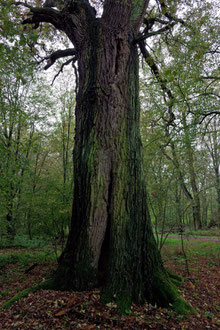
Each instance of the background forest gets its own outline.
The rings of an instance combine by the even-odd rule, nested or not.
[[[120,246],[111,255],[129,254],[131,263],[125,262],[127,273],[123,273],[117,268],[103,268],[99,266],[106,261],[101,256],[110,246],[103,244],[110,238],[109,225],[104,234],[96,275],[99,280],[96,286],[78,291],[62,291],[59,285],[53,290],[46,286],[48,275],[55,274],[60,263],[69,232],[73,204],[79,208],[90,200],[84,196],[83,203],[73,203],[73,188],[81,174],[74,178],[73,155],[75,135],[79,126],[79,113],[75,118],[75,109],[79,102],[80,81],[77,66],[80,62],[66,35],[47,23],[39,23],[31,6],[50,13],[55,9],[65,14],[64,7],[71,4],[71,0],[31,0],[20,2],[0,0],[0,304],[0,328],[5,329],[178,329],[220,329],[220,304],[218,291],[220,282],[219,261],[220,207],[220,124],[219,89],[220,29],[219,18],[220,6],[217,0],[150,0],[140,32],[130,45],[137,45],[139,58],[139,87],[141,103],[141,135],[143,147],[143,165],[147,194],[147,201],[154,233],[160,252],[166,273],[178,287],[178,296],[194,308],[188,316],[184,314],[186,310],[173,308],[176,300],[169,300],[167,305],[160,305],[152,299],[140,306],[133,300],[120,311],[116,293],[110,303],[101,300],[104,279],[118,273],[125,280],[118,285],[119,293],[125,282],[135,284],[142,271],[147,268],[148,273],[143,273],[142,280],[148,284],[153,273],[153,254],[157,252],[156,245],[149,245],[151,249],[132,249],[136,242],[143,240],[143,247],[148,239],[143,230],[152,234],[146,222],[145,194],[137,208],[129,201],[139,204],[140,198],[128,199],[126,208],[132,209],[131,215],[139,213],[144,220],[139,235],[134,234],[135,226],[129,226],[134,231],[125,231],[131,245],[121,245],[126,247],[122,254]],[[97,23],[102,14],[103,3],[108,1],[90,0],[93,15]],[[159,300],[165,282],[158,281],[154,289]],[[130,172],[136,180],[137,159],[131,154],[125,159],[134,160],[134,172]],[[139,135],[137,140],[128,139],[132,153],[139,142]],[[131,174],[128,184],[128,195],[133,192]],[[113,196],[112,183],[108,183],[108,196]],[[118,54],[124,54],[119,41],[116,46]],[[107,213],[111,215],[110,202],[106,197]],[[114,155],[121,160],[119,147]],[[129,121],[131,107],[124,118]],[[104,161],[102,148],[98,159]],[[72,269],[74,264],[72,256],[69,260]],[[80,251],[81,246],[76,239],[75,244]],[[131,265],[136,263],[143,266],[136,268]],[[131,291],[136,295],[138,285]],[[82,9],[86,2],[79,0]],[[136,197],[143,187],[136,189]],[[68,286],[65,276],[60,276]],[[140,104],[135,100],[134,109]],[[108,142],[108,134],[104,131],[105,138]],[[110,182],[114,178],[111,170]],[[123,210],[119,201],[119,211]],[[115,73],[120,66],[116,64]],[[94,199],[99,200],[99,194]],[[118,2],[112,1],[119,7]]]
[[[156,5],[152,2],[149,19],[157,17],[158,30],[148,34],[147,39],[148,52],[145,63],[140,62],[140,84],[142,115],[141,119],[142,141],[144,148],[144,165],[151,218],[159,241],[160,233],[213,229],[213,234],[220,225],[220,189],[219,80],[219,5],[213,1],[196,1],[188,8],[184,2],[169,1],[171,7],[186,23],[165,30]],[[71,214],[73,183],[72,151],[74,144],[74,119],[75,91],[77,87],[77,77],[73,80],[69,73],[73,71],[75,64],[69,65],[70,61],[65,62],[57,61],[56,66],[44,73],[42,68],[48,69],[52,64],[45,61],[49,56],[53,48],[61,42],[66,42],[63,35],[54,31],[52,27],[43,26],[40,38],[35,30],[30,31],[23,27],[16,7],[10,11],[1,4],[1,19],[5,17],[0,26],[0,195],[0,239],[2,247],[12,244],[21,245],[30,240],[35,244],[47,241],[63,245],[68,232]],[[171,125],[165,111],[166,107],[171,107],[174,114]]]

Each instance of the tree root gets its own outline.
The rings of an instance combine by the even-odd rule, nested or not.
[[[177,287],[185,281],[181,277],[166,270],[166,272],[158,272],[154,279],[153,289],[154,295],[151,302],[152,304],[156,304],[161,307],[170,308],[179,314],[187,315],[191,312],[197,313],[195,309],[189,304],[179,296]],[[50,290],[57,289],[56,282],[51,276],[51,278],[43,281],[37,285],[26,289],[22,291],[3,304],[0,309],[5,309],[11,306],[15,302],[22,298],[26,297],[30,294],[42,289],[44,290],[48,289]],[[130,312],[130,308],[132,300],[128,292],[124,292],[118,295],[113,297],[109,291],[107,295],[105,291],[105,295],[101,295],[101,301],[105,303],[115,300],[119,309],[122,314],[127,314]]]
[[[49,289],[53,289],[54,287],[53,281],[52,279],[48,279],[43,281],[39,284],[30,288],[25,289],[20,292],[10,299],[3,304],[0,308],[1,310],[4,309],[8,308],[12,305],[17,301],[18,301],[22,298],[26,297],[31,293],[33,293],[37,291],[42,289],[44,290]]]

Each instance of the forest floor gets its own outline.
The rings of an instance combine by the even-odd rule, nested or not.
[[[185,236],[184,239],[191,240],[209,241],[213,241],[220,242],[220,238],[214,237],[202,237],[198,236],[200,237],[192,236]],[[179,235],[169,235],[169,239],[181,239],[181,236]]]
[[[179,290],[180,295],[186,300],[197,310],[197,314],[193,313],[187,316],[177,314],[171,310],[147,304],[140,306],[132,305],[129,315],[120,315],[114,303],[104,305],[99,302],[99,289],[88,292],[75,292],[43,290],[32,293],[16,302],[6,309],[0,309],[0,329],[85,329],[167,329],[171,330],[180,329],[220,329],[220,284],[219,243],[213,242],[188,242],[186,247],[189,275],[186,270],[186,262],[178,240],[170,240],[165,245],[162,252],[165,266],[174,272],[184,277],[185,281]],[[28,251],[24,249],[5,249],[0,251],[0,306],[22,290],[42,281],[56,266],[55,260],[32,260],[27,258]],[[27,256],[21,262],[19,255]],[[35,250],[32,255],[41,253],[41,251]]]

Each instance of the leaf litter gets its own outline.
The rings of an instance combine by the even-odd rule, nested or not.
[[[146,304],[140,306],[134,305],[131,306],[131,312],[127,315],[121,315],[117,309],[114,303],[105,305],[100,302],[100,293],[98,289],[92,291],[78,292],[43,290],[32,293],[16,302],[9,309],[0,310],[0,329],[82,329],[86,330],[93,329],[167,329],[171,330],[180,329],[220,329],[220,266],[218,260],[211,260],[203,256],[199,256],[189,261],[190,271],[190,275],[186,276],[185,268],[183,263],[173,258],[164,264],[172,271],[184,277],[185,281],[179,290],[181,296],[191,304],[197,311],[197,315],[193,313],[187,316],[179,315],[171,310]],[[16,264],[8,264],[0,274],[0,305],[19,292],[41,281],[51,272],[56,265],[51,263],[40,263],[25,275],[25,269]]]

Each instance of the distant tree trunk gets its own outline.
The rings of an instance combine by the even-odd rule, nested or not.
[[[7,137],[7,141],[6,145],[7,151],[6,172],[5,174],[8,180],[7,191],[7,211],[5,219],[6,221],[6,226],[7,236],[10,241],[13,242],[15,235],[15,226],[13,213],[14,207],[15,188],[14,185],[14,175],[15,175],[13,167],[12,146],[13,132],[14,122],[10,127],[8,135],[6,131],[5,137],[6,136]]]
[[[13,198],[8,204],[8,209],[6,217],[7,225],[7,236],[10,241],[13,242],[16,232],[15,231],[15,225],[13,217]]]
[[[216,183],[217,199],[217,221],[219,228],[220,226],[220,177],[219,168],[220,167],[216,168]]]
[[[193,199],[192,200],[193,221],[194,225],[194,229],[197,230],[202,228],[201,215],[200,201],[199,192],[196,181],[196,173],[194,163],[194,158],[193,151],[191,143],[189,129],[186,120],[186,114],[183,112],[182,116],[184,132],[185,134],[185,139],[186,151],[187,161],[189,173],[190,181],[192,192]]]
[[[28,235],[30,240],[34,239],[33,238],[32,233],[32,228],[30,218],[30,210],[29,208],[27,218],[28,220],[27,225]]]
[[[217,197],[217,220],[215,216],[212,220],[213,223],[217,223],[219,227],[220,225],[220,156],[219,145],[220,141],[219,134],[219,120],[215,119],[212,124],[210,133],[208,136],[208,142],[204,142],[206,146],[209,151],[212,161],[212,166],[214,171],[215,177],[215,186]]]
[[[192,191],[193,199],[192,203],[193,217],[194,229],[197,230],[202,228],[201,213],[200,201],[199,192],[197,187],[196,178],[196,174],[195,170],[194,165],[193,155],[191,146],[188,146],[187,149],[188,159],[188,163],[190,176],[190,180]]]
[[[164,153],[167,158],[172,161],[177,171],[178,176],[180,185],[181,188],[188,201],[192,204],[192,212],[194,229],[196,230],[200,228],[201,228],[200,204],[200,202],[197,188],[195,180],[195,172],[193,163],[191,158],[192,169],[191,167],[190,170],[190,179],[192,191],[192,195],[190,192],[187,188],[187,187],[184,180],[184,176],[181,169],[179,161],[177,156],[176,151],[175,145],[173,141],[170,141],[170,142],[172,153],[173,158],[172,158],[165,153]]]
[[[207,200],[207,198],[206,191],[203,192],[202,201],[202,221],[203,227],[207,227],[208,210],[209,204]]]
[[[21,116],[19,116],[17,126],[15,124],[14,120],[12,119],[9,129],[9,134],[6,133],[5,136],[7,139],[7,160],[6,175],[9,180],[8,191],[7,216],[6,214],[7,234],[8,238],[12,243],[16,234],[16,227],[17,217],[19,209],[20,195],[21,189],[20,187],[22,182],[24,171],[23,167],[20,174],[18,169],[20,164],[18,165],[20,162],[19,156],[21,144],[21,130],[22,132],[21,123]]]

